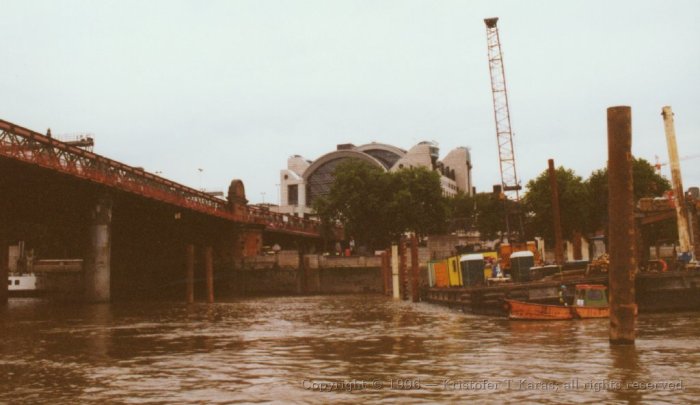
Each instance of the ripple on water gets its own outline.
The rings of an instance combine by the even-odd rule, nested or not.
[[[248,299],[214,304],[136,303],[89,306],[48,304],[40,300],[11,301],[8,309],[0,314],[2,330],[0,370],[0,402],[121,402],[204,403],[255,402],[277,399],[301,403],[405,401],[429,402],[470,400],[484,402],[516,401],[545,403],[638,402],[663,402],[690,403],[700,395],[700,358],[695,350],[700,342],[700,320],[695,313],[639,315],[639,339],[633,348],[611,348],[607,339],[607,320],[568,322],[513,322],[506,319],[475,316],[429,304],[413,304],[371,295]],[[611,383],[659,383],[682,381],[684,391],[616,387]],[[341,392],[316,392],[311,389],[345,381],[366,381],[380,386],[348,392],[353,386],[339,386]]]

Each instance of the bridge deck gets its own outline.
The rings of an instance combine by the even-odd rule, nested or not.
[[[270,231],[315,237],[320,236],[320,223],[288,215],[264,211],[253,207],[247,207],[246,214],[235,213],[231,210],[228,202],[205,193],[142,170],[77,147],[6,121],[0,119],[0,157],[23,162],[115,189],[229,221],[243,224],[258,225]]]

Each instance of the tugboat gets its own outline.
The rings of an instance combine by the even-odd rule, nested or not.
[[[509,319],[516,320],[564,320],[597,318],[604,318],[609,317],[609,310],[607,298],[607,286],[596,284],[582,284],[576,286],[574,305],[550,305],[505,299]]]

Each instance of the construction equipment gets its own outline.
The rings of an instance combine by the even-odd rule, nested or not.
[[[677,225],[680,249],[680,253],[686,263],[691,260],[693,251],[691,243],[688,214],[685,201],[677,146],[673,113],[670,106],[664,106],[662,112],[669,156],[669,160],[671,168],[673,190],[678,202],[675,205],[677,216]]]
[[[499,153],[499,161],[501,177],[501,189],[505,199],[507,235],[511,235],[511,225],[508,200],[516,201],[516,208],[519,201],[519,191],[521,187],[517,178],[516,163],[512,135],[505,75],[498,28],[497,25],[498,17],[484,19],[486,26],[489,64],[497,138]],[[522,219],[517,211],[518,219],[520,235],[523,235],[522,224]]]
[[[658,155],[655,155],[655,162],[654,166],[657,173],[660,174],[661,172],[662,166],[665,166],[669,164],[669,161],[661,162]],[[691,154],[693,155],[688,155],[679,157],[678,160],[679,161],[689,160],[694,159],[700,158],[700,154]]]

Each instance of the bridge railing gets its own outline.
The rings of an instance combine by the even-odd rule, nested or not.
[[[261,220],[267,230],[274,231],[298,232],[317,235],[321,235],[321,224],[319,221],[302,218],[292,215],[273,212],[266,208],[262,208],[249,205],[248,210],[252,216]]]
[[[249,206],[246,214],[235,214],[230,208],[228,202],[203,192],[166,179],[138,168],[127,165],[6,121],[0,119],[0,155],[10,159],[29,163],[99,184],[148,198],[235,222],[259,225],[273,231],[319,236],[321,231],[318,222],[282,214],[267,212]]]
[[[227,217],[228,211],[225,202],[200,191],[182,185],[142,170],[68,144],[53,138],[0,119],[0,154],[12,159],[34,164],[76,177],[154,199],[213,215]]]

